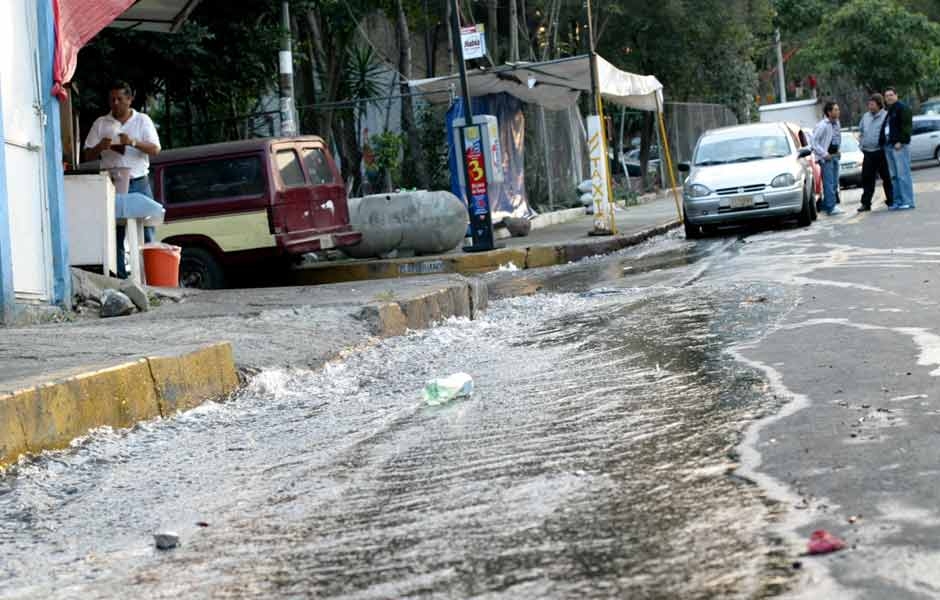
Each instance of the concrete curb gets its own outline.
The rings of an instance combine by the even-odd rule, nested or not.
[[[230,344],[226,342],[213,345],[178,356],[154,356],[44,384],[0,396],[0,467],[15,462],[20,455],[68,447],[72,440],[98,427],[127,428],[138,422],[160,416],[165,417],[215,398],[221,398],[235,391],[240,384]]]
[[[637,244],[681,225],[681,221],[672,220],[634,234],[598,238],[552,245],[536,245],[525,247],[504,248],[486,252],[397,259],[390,259],[351,263],[327,264],[295,271],[294,285],[311,285],[348,282],[364,280],[396,278],[435,274],[450,274],[475,275],[492,271],[511,264],[520,269],[534,268],[558,265],[577,261],[589,256],[610,253]]]
[[[373,334],[378,337],[392,337],[405,334],[409,330],[425,329],[450,317],[464,317],[475,319],[485,311],[488,303],[488,292],[486,283],[478,280],[463,280],[445,286],[439,289],[411,298],[366,306],[362,308],[356,317],[368,323]]]

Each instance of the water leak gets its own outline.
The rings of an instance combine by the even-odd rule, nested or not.
[[[0,596],[12,598],[224,596],[240,597],[303,596],[365,598],[426,596],[545,597],[753,597],[778,586],[776,548],[763,532],[769,504],[756,487],[729,476],[743,426],[775,406],[762,377],[726,356],[728,346],[759,335],[796,301],[788,292],[760,284],[698,281],[703,260],[734,245],[736,240],[715,240],[710,252],[678,247],[635,264],[635,272],[590,289],[575,277],[564,284],[579,291],[499,301],[480,321],[453,320],[431,330],[380,343],[316,372],[265,371],[231,402],[207,405],[175,418],[143,424],[128,432],[98,431],[71,449],[21,464],[0,486]],[[434,409],[421,404],[419,391],[428,379],[463,371],[475,376],[473,398]],[[164,530],[180,532],[183,545],[169,553],[152,548],[152,533]]]

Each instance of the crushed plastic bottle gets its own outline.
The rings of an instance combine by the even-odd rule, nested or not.
[[[474,386],[473,379],[470,375],[461,372],[452,375],[448,377],[435,379],[427,383],[423,391],[423,399],[428,405],[433,406],[444,404],[458,398],[467,398],[472,395]]]

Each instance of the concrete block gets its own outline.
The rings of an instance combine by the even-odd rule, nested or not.
[[[365,306],[358,312],[357,318],[368,323],[373,334],[380,337],[392,337],[405,334],[407,327],[407,319],[398,303],[392,302]]]
[[[470,310],[470,319],[478,319],[484,313],[488,306],[489,292],[488,287],[486,282],[477,278],[470,278],[468,281],[469,288]]]

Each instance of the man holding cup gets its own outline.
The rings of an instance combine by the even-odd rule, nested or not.
[[[95,120],[84,143],[86,160],[100,159],[101,168],[111,171],[113,178],[125,169],[129,170],[128,193],[139,193],[153,199],[149,178],[150,157],[158,154],[161,150],[159,138],[153,122],[150,117],[131,108],[135,96],[129,84],[121,81],[112,84],[109,97],[110,113]],[[118,277],[127,277],[124,250],[125,226],[117,226],[117,259]],[[153,241],[154,227],[145,227],[145,242]]]

